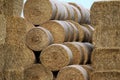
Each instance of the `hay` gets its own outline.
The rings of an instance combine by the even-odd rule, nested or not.
[[[118,71],[108,71],[106,72],[94,72],[92,75],[90,80],[97,80],[95,79],[100,80],[119,80],[120,78],[120,72]]]
[[[91,62],[91,54],[93,49],[93,45],[89,43],[85,43],[75,42],[73,43],[76,44],[81,48],[83,52],[84,58],[83,64],[90,64]]]
[[[67,47],[65,45],[59,44],[53,44],[49,46],[41,52],[40,59],[41,62],[44,66],[52,71],[57,71],[61,69],[61,68],[70,64],[71,64],[73,55],[72,54],[71,50]]]
[[[93,69],[90,65],[81,65],[87,72],[88,76],[88,80],[90,80],[90,78],[94,70]]]
[[[120,53],[119,55],[120,51],[120,48],[116,48],[118,47],[114,48],[97,48],[93,51],[91,60],[92,62],[92,66],[95,70],[100,71],[116,70],[120,70]]]
[[[56,80],[88,80],[88,75],[85,69],[79,65],[72,65],[70,66],[69,66],[62,68],[59,72]]]
[[[18,69],[14,69],[4,70],[3,75],[4,73],[4,79],[2,80],[23,80],[24,74],[23,73],[24,69],[22,68]]]
[[[102,29],[98,29],[103,32],[107,30],[120,30],[120,26],[119,28],[120,24],[119,22],[120,18],[120,13],[119,15],[120,11],[119,9],[120,7],[120,1],[98,1],[94,3],[91,8],[91,25],[92,23],[93,27],[97,28],[99,27]],[[98,33],[97,35],[99,35]]]
[[[68,31],[69,30],[68,27],[64,24],[66,23],[61,22],[63,21],[52,20],[50,21],[49,21],[41,25],[43,27],[49,31],[50,31],[53,36],[54,40],[54,43],[62,43],[66,41],[68,41],[68,34],[69,36]]]
[[[22,68],[27,65],[33,64],[35,62],[35,58],[34,53],[25,46],[12,45],[8,44],[3,44],[5,45],[0,45],[0,55],[3,57],[0,59],[0,63],[2,63],[1,67],[2,65],[1,69],[17,69]]]
[[[23,5],[23,0],[1,0],[0,3],[0,14],[4,14],[6,17],[11,16],[20,16],[22,11]]]
[[[53,76],[52,72],[44,67],[43,65],[39,64],[34,64],[30,66],[25,69],[24,74],[24,80],[53,80]]]
[[[67,42],[63,44],[66,45],[72,52],[73,57],[72,64],[82,64],[83,62],[83,56],[84,58],[81,48],[79,46],[71,42]]]
[[[47,30],[39,26],[40,27],[33,28],[30,30],[29,31],[28,33],[27,31],[26,38],[26,45],[31,49],[35,51],[40,51],[47,47],[49,45],[53,43],[53,38],[50,32]]]
[[[85,27],[79,24],[78,23],[71,20],[68,20],[68,22],[69,22],[75,25],[75,26],[78,30],[79,34],[79,41],[88,42],[91,40],[88,38],[92,38],[90,36],[91,34],[89,30]]]
[[[90,18],[90,14],[88,10],[81,5],[79,4],[73,3],[69,3],[69,4],[74,6],[74,7],[78,8],[81,14],[81,19],[80,23],[82,24],[87,23],[85,24],[91,23],[87,21],[91,20],[88,18]]]

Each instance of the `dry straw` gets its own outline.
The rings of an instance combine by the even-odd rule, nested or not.
[[[120,78],[120,72],[118,71],[106,71],[102,72],[95,72],[91,75],[91,79],[89,80],[97,80],[95,79],[100,80],[119,80]]]
[[[33,28],[27,32],[26,37],[26,45],[31,49],[35,51],[40,51],[47,47],[49,45],[53,43],[53,37],[49,31],[39,26],[40,27]]]
[[[63,67],[68,65],[72,63],[73,56],[71,51],[67,46],[60,44],[53,44],[49,46],[41,52],[40,59],[41,62],[44,66],[52,71],[57,71],[61,69]]]
[[[77,80],[88,80],[88,76],[87,72],[82,66],[78,65],[70,65],[72,66],[67,66],[61,69],[58,74],[57,77],[57,79],[55,80],[74,80],[72,79]]]
[[[39,64],[33,64],[33,65],[26,67],[24,71],[24,80],[53,80],[53,76],[52,72],[44,67],[43,65]]]
[[[119,55],[120,51],[120,48],[97,48],[93,51],[91,60],[92,62],[92,67],[97,71],[101,71],[116,70],[120,70],[120,53]]]

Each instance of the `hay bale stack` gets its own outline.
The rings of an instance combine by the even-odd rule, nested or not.
[[[34,64],[30,66],[26,68],[25,67],[24,74],[24,80],[53,80],[53,76],[52,72],[44,67],[43,65],[39,64]]]
[[[74,21],[70,20],[67,21],[69,22],[75,25],[75,26],[78,30],[79,34],[79,40],[77,41],[90,42],[92,37],[91,38],[92,33],[90,33],[90,31],[85,27]]]
[[[23,0],[1,0],[0,3],[0,14],[4,14],[6,17],[9,16],[14,16],[12,15],[16,16],[20,16],[22,11],[23,5]]]
[[[114,70],[120,70],[120,53],[119,55],[120,51],[120,48],[98,48],[93,51],[91,60],[92,62],[92,66],[95,70],[99,71]]]
[[[74,3],[68,3],[71,5],[79,9],[79,10],[81,14],[81,19],[80,23],[82,24],[87,23],[85,24],[90,24],[90,15],[89,10],[83,7],[82,5]]]
[[[53,36],[54,40],[54,43],[62,43],[68,41],[69,34],[67,33],[71,33],[69,31],[69,27],[62,21],[53,20],[46,22],[47,23],[40,25],[43,27],[49,31],[50,31]]]
[[[4,73],[4,79],[2,80],[23,80],[24,74],[23,73],[24,69],[22,68],[18,69],[14,69],[4,70],[3,75]]]
[[[70,49],[64,45],[60,44],[53,44],[49,46],[41,52],[40,59],[41,62],[44,66],[52,71],[57,71],[61,69],[61,68],[70,64],[71,64],[73,57],[72,53]]]
[[[84,55],[83,57],[83,52],[81,48],[77,45],[71,42],[67,42],[63,44],[66,45],[72,52],[73,57],[72,64],[82,64],[83,63],[83,59]]]
[[[95,31],[93,37],[93,44],[97,47],[120,47],[119,40],[120,42],[120,26],[119,28],[120,24],[119,22],[120,18],[119,19],[120,15],[119,13],[120,13],[119,7],[120,9],[120,1],[98,1],[100,2],[95,2],[92,7],[91,10],[91,20],[92,24],[95,28]]]
[[[14,45],[23,46],[25,45],[25,38],[27,31],[31,29],[33,27],[35,27],[33,25],[24,19],[20,17],[17,17],[13,16],[5,18],[1,16],[3,19],[2,18],[3,22],[2,20],[3,23],[0,23],[1,27],[0,29],[1,33],[0,38],[1,42],[0,40],[0,44],[4,44],[5,43]]]
[[[49,45],[53,43],[53,37],[49,31],[39,26],[40,27],[33,28],[27,32],[26,37],[26,45],[31,49],[35,51],[40,51],[47,47]]]
[[[5,45],[0,45],[0,55],[3,55],[1,59],[0,60],[1,62],[0,63],[4,64],[0,66],[2,66],[1,69],[17,69],[22,68],[27,65],[33,64],[35,61],[35,57],[33,52],[25,46],[12,45],[8,44],[3,44]],[[2,61],[3,60],[5,61]]]
[[[69,66],[62,68],[59,72],[57,76],[57,79],[55,80],[88,80],[88,75],[85,69],[79,65],[72,65],[70,66]]]
[[[95,79],[100,80],[119,80],[120,78],[120,72],[118,71],[107,71],[105,72],[94,72],[92,75],[90,80],[97,80]]]
[[[84,64],[90,64],[91,62],[91,54],[93,49],[93,45],[89,43],[82,43],[78,42],[74,42],[72,43],[76,44],[82,49],[84,57],[82,58],[84,58],[83,63]]]

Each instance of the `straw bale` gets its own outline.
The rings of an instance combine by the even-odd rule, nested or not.
[[[4,14],[6,16],[4,17],[13,16],[20,16],[22,11],[23,5],[23,0],[1,0],[0,3],[0,14]]]
[[[67,30],[69,30],[65,23],[62,21],[54,20],[50,20],[52,21],[49,21],[41,25],[43,27],[49,31],[50,31],[54,39],[54,43],[62,43],[68,41],[69,33],[68,35],[69,31]]]
[[[53,80],[53,76],[52,72],[48,69],[46,69],[43,65],[39,64],[34,64],[28,67],[24,70],[24,80]]]
[[[61,69],[59,72],[56,80],[88,80],[88,76],[87,72],[82,66],[78,65],[70,65],[72,66],[67,66]]]
[[[52,71],[57,71],[61,69],[63,67],[68,65],[72,63],[73,56],[71,51],[67,46],[60,44],[53,44],[49,46],[41,52],[40,59],[41,62],[44,66]]]
[[[53,43],[53,38],[51,33],[47,30],[46,29],[39,26],[40,27],[36,27],[29,30],[26,35],[26,45],[31,49],[35,51],[40,51],[47,47],[49,45]]]
[[[120,70],[120,48],[114,47],[116,48],[97,48],[93,51],[91,60],[92,62],[92,66],[95,70],[100,71],[106,71],[110,70],[108,71],[113,70]]]
[[[120,78],[120,72],[118,71],[106,71],[102,72],[94,72],[91,76],[91,80],[119,80]]]
[[[64,45],[66,45],[72,52],[73,57],[72,64],[82,64],[83,62],[83,56],[84,58],[83,54],[82,49],[77,45],[71,42],[65,42]]]
[[[120,18],[120,13],[119,15],[120,11],[119,9],[120,7],[120,1],[118,0],[116,1],[112,0],[114,1],[108,0],[110,1],[97,1],[92,5],[91,10],[91,25],[92,23],[93,27],[97,28],[100,27],[100,31],[105,32],[103,31],[110,30],[120,30],[120,26],[119,28],[120,24],[119,22]]]

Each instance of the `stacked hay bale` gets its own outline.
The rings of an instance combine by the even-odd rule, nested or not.
[[[20,17],[22,11],[23,5],[23,0],[1,0],[0,3],[0,33],[1,31],[0,38],[0,67],[0,71],[2,80],[22,80],[23,78],[23,74],[24,66],[29,65],[34,63],[35,59],[33,52],[33,51],[28,48],[27,47],[25,44],[25,37],[26,33],[29,29],[33,27],[33,25],[24,19]]]
[[[113,79],[119,80],[120,78],[120,46],[120,42],[119,44],[120,38],[120,25],[119,21],[120,17],[120,9],[119,11],[120,5],[120,1],[99,1],[94,3],[91,9],[91,22],[94,27],[95,27],[95,31],[93,37],[93,43],[95,46],[96,47],[92,54],[92,60],[91,58],[92,64],[92,66],[95,70],[96,71],[92,74],[91,79],[92,80],[100,79],[101,80],[115,80]]]

